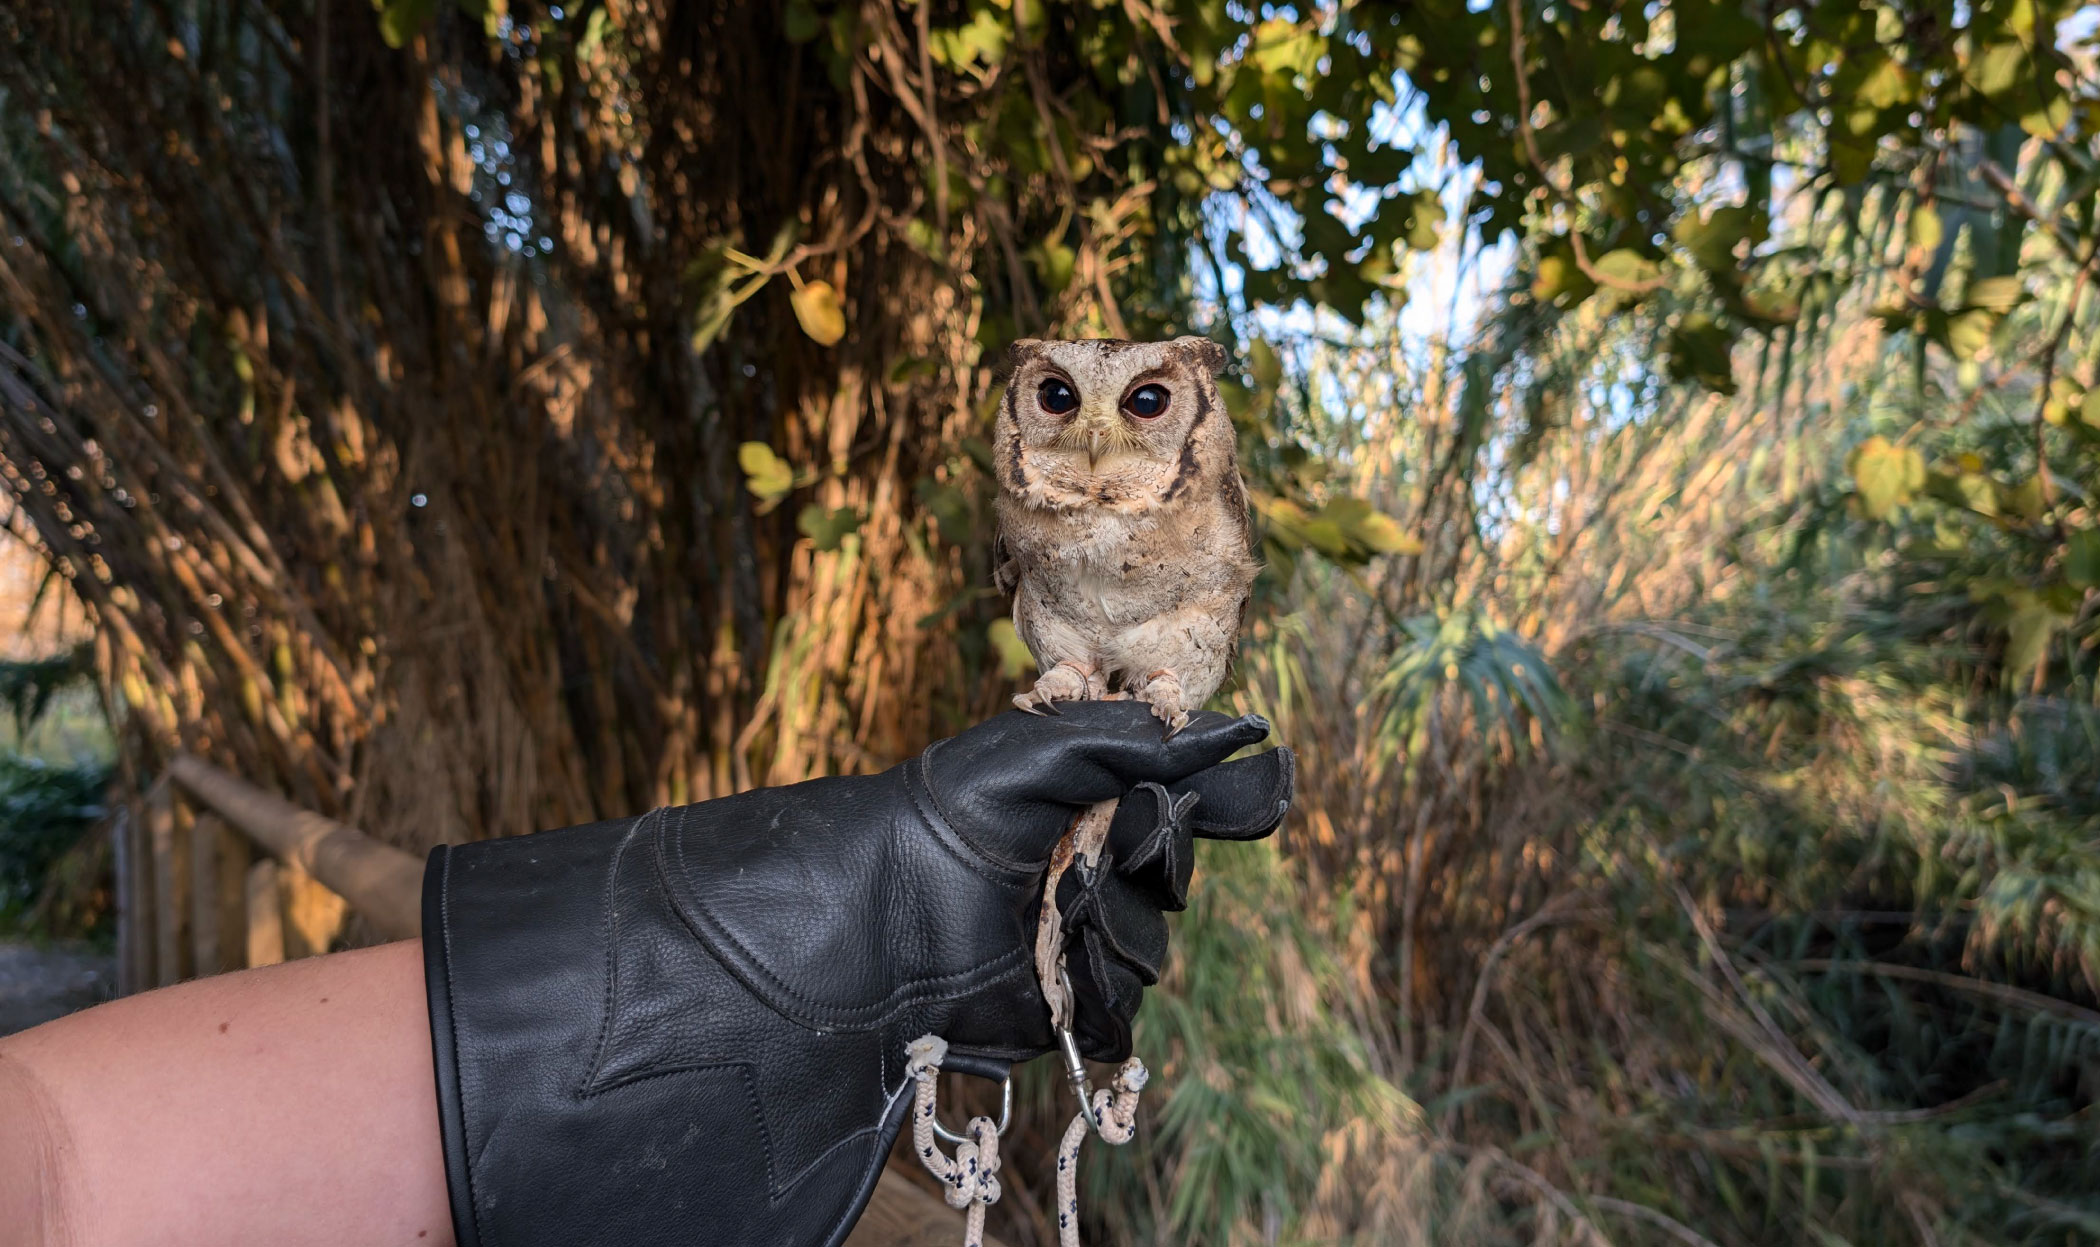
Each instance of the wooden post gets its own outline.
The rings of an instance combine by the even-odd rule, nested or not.
[[[162,785],[149,794],[147,802],[147,829],[150,852],[154,921],[154,951],[151,981],[158,986],[170,985],[181,980],[183,902],[176,849],[175,816],[172,790]]]
[[[246,967],[246,939],[247,921],[246,894],[247,876],[253,855],[248,840],[214,816],[217,843],[216,862],[218,870],[213,891],[218,901],[219,961],[218,972],[235,971]]]
[[[245,882],[246,934],[246,963],[250,968],[279,964],[286,959],[278,864],[274,859],[266,857],[255,862],[248,870]]]
[[[222,825],[214,816],[206,814],[192,818],[189,830],[190,927],[193,973],[199,977],[219,973],[222,968],[218,858],[218,833]]]
[[[113,868],[118,916],[118,994],[131,995],[152,986],[152,917],[149,854],[142,840],[145,823],[135,802],[126,802],[114,812],[110,831],[114,858]]]

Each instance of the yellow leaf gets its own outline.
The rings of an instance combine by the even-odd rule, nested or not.
[[[747,489],[761,500],[760,513],[770,511],[794,486],[794,473],[790,466],[763,442],[751,441],[740,444],[738,455],[739,463],[747,478]]]
[[[801,328],[811,339],[824,346],[833,346],[844,337],[846,329],[844,313],[838,292],[827,281],[809,281],[791,294],[791,303]]]
[[[1874,519],[1886,518],[1896,507],[1907,503],[1925,483],[1926,473],[1922,456],[1914,448],[1897,446],[1880,436],[1873,436],[1856,447],[1849,458],[1848,465],[1867,515]]]
[[[1371,511],[1358,522],[1357,535],[1364,545],[1375,554],[1420,554],[1424,548],[1420,540],[1403,530],[1391,516],[1379,511]]]

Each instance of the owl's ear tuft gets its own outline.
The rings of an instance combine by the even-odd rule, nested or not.
[[[1174,340],[1173,345],[1179,350],[1188,355],[1211,375],[1215,376],[1222,372],[1229,360],[1229,354],[1222,345],[1207,337],[1192,335],[1187,335]]]
[[[1008,348],[1002,371],[1003,376],[1009,376],[1020,368],[1024,362],[1044,345],[1043,339],[1021,338],[1013,341]]]

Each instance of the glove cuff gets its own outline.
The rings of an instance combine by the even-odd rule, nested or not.
[[[440,1125],[455,1234],[462,1247],[519,1247],[546,1242],[735,1247],[832,1247],[845,1239],[869,1198],[913,1099],[904,1043],[927,1029],[925,1016],[854,1032],[812,1028],[780,1015],[712,955],[662,896],[663,867],[648,816],[433,851],[425,873],[425,965]],[[946,1068],[999,1078],[1007,1064],[963,1051],[950,1054]]]

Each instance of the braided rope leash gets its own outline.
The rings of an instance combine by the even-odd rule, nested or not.
[[[916,1082],[912,1142],[921,1164],[943,1184],[946,1203],[966,1212],[964,1247],[983,1247],[986,1209],[1000,1198],[998,1140],[1008,1124],[1006,1112],[997,1124],[985,1116],[973,1117],[960,1137],[940,1126],[937,1114],[937,1079],[949,1047],[943,1039],[927,1034],[907,1045],[907,1073]],[[1060,1247],[1079,1247],[1076,1182],[1079,1149],[1090,1129],[1114,1146],[1126,1143],[1134,1136],[1138,1098],[1150,1075],[1141,1061],[1133,1056],[1120,1067],[1110,1088],[1093,1092],[1093,1102],[1074,1117],[1058,1148],[1056,1181]],[[941,1137],[958,1140],[953,1158],[944,1153],[936,1140]]]
[[[914,1147],[923,1166],[944,1184],[944,1197],[949,1206],[966,1212],[964,1247],[983,1247],[986,1209],[1000,1198],[998,1138],[1008,1123],[977,1115],[970,1120],[952,1158],[941,1151],[936,1140],[938,1125],[936,1100],[938,1073],[947,1053],[947,1042],[928,1034],[907,1045],[907,1072],[916,1082],[913,1133]]]
[[[1092,1124],[1084,1111],[1076,1115],[1064,1134],[1058,1150],[1056,1183],[1060,1247],[1080,1247],[1078,1230],[1077,1171],[1079,1149],[1091,1126],[1107,1144],[1120,1146],[1133,1138],[1138,1098],[1150,1075],[1142,1061],[1133,1056],[1121,1065],[1109,1088],[1094,1092]]]

